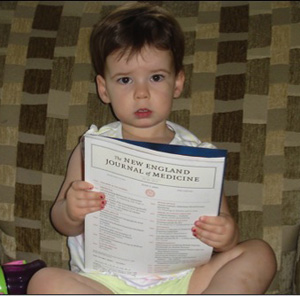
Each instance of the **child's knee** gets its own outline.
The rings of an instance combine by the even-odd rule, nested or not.
[[[274,270],[274,272],[276,271],[277,263],[275,254],[272,248],[266,241],[258,239],[252,239],[241,243],[241,247],[243,248],[245,252],[249,252],[259,260],[260,260],[260,264],[266,264],[269,268],[270,270]]]
[[[240,244],[246,245],[246,249],[254,250],[262,252],[265,254],[275,255],[274,254],[273,250],[271,247],[266,241],[259,239],[252,239],[243,242]]]
[[[27,290],[27,294],[42,294],[46,292],[43,289],[46,285],[52,279],[55,273],[55,269],[50,267],[47,267],[40,270],[33,275],[29,282]]]

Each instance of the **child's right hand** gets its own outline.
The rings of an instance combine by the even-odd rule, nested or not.
[[[75,222],[79,222],[79,223],[83,222],[86,215],[90,213],[104,209],[105,205],[106,205],[106,201],[104,193],[99,192],[91,191],[93,189],[93,185],[87,182],[83,181],[74,181],[69,188],[66,193],[66,208],[67,214],[70,219]]]

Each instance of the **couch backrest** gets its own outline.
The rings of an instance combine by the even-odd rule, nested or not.
[[[278,273],[269,291],[275,293],[291,293],[299,232],[300,204],[300,86],[300,1],[155,1],[174,13],[182,26],[186,37],[185,69],[187,80],[183,95],[174,101],[173,111],[170,119],[188,128],[202,140],[212,142],[220,148],[226,148],[229,153],[226,175],[225,188],[232,212],[241,227],[241,239],[262,238],[272,245],[278,260]],[[112,1],[68,1],[62,2],[24,1],[0,1],[0,219],[1,259],[5,261],[16,258],[31,260],[41,257],[48,265],[67,267],[69,258],[65,238],[54,231],[49,221],[49,210],[62,183],[69,155],[82,133],[93,123],[99,126],[114,120],[109,108],[101,103],[97,96],[88,49],[88,39],[94,23],[120,3]]]

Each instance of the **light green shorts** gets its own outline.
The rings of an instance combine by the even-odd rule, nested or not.
[[[80,274],[98,282],[105,286],[109,289],[115,294],[187,294],[189,285],[190,279],[193,273],[193,270],[183,277],[178,279],[169,280],[163,283],[153,287],[146,289],[138,289],[129,285],[124,281],[118,278],[113,276],[100,274],[90,273],[80,273]]]

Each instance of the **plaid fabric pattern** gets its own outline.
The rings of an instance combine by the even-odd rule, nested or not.
[[[268,292],[281,294],[300,293],[299,233],[300,213],[300,12],[300,1],[150,1],[168,9],[175,15],[182,27],[186,38],[186,52],[184,61],[186,84],[181,97],[175,100],[170,120],[189,129],[204,142],[211,142],[218,147],[227,149],[229,153],[225,184],[225,188],[233,215],[240,225],[242,239],[263,238],[272,245],[278,259],[278,272]],[[65,238],[54,231],[49,221],[49,211],[63,180],[69,155],[83,133],[93,123],[99,127],[115,120],[108,106],[102,104],[97,96],[88,48],[88,41],[93,24],[121,3],[112,1],[0,1],[0,244],[1,263],[15,258],[30,260],[41,258],[50,266],[68,267],[69,257]]]

